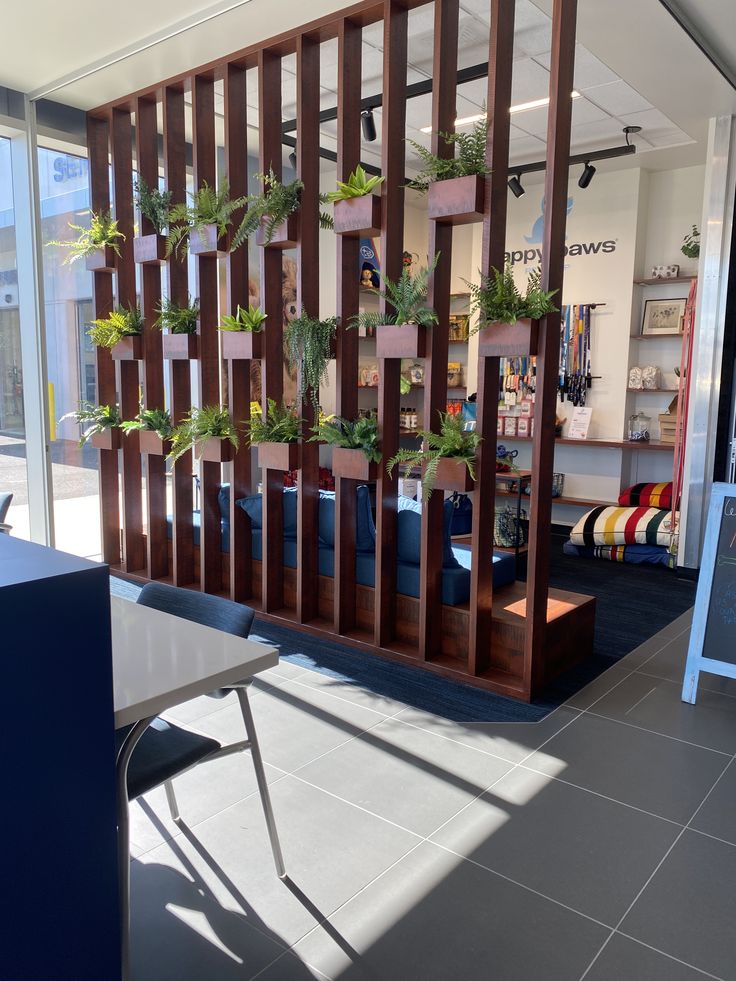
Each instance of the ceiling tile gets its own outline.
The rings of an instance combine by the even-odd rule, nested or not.
[[[633,113],[643,111],[652,108],[650,103],[623,80],[619,80],[603,85],[586,88],[586,97],[609,114],[619,116],[625,113]]]
[[[581,44],[576,44],[575,54],[574,83],[575,88],[580,91],[589,87],[606,84],[619,80],[618,76]],[[545,68],[549,69],[552,54],[548,52],[537,56],[535,60],[542,64]]]
[[[510,144],[510,161],[517,164],[532,162],[544,158],[546,149],[546,145],[544,141],[531,136],[526,136],[512,140]]]
[[[535,109],[517,113],[515,113],[512,118],[515,126],[527,134],[542,138],[546,138],[548,110],[546,106]]]
[[[521,58],[514,61],[512,80],[512,95],[511,100],[513,106],[546,97],[549,89],[549,72],[535,61],[530,58]]]
[[[684,141],[690,138],[681,130],[665,115],[657,109],[650,109],[643,112],[623,115],[619,117],[622,123],[629,125],[637,125],[642,127],[642,133],[635,136],[634,141],[643,138],[649,140],[655,137],[671,137],[679,134]]]
[[[603,120],[583,124],[572,127],[571,143],[575,150],[589,148],[594,145],[599,147],[601,143],[622,144],[624,141],[621,124],[617,119],[608,118]]]
[[[583,97],[573,100],[572,111],[572,122],[573,126],[580,125],[610,118],[606,112],[594,105],[585,98]]]

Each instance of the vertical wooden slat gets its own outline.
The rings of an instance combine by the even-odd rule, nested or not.
[[[349,329],[350,320],[359,312],[359,238],[339,235],[336,239],[337,304],[338,330],[337,334],[336,411],[339,416],[354,420],[358,413],[358,394],[359,338],[357,329]],[[360,110],[362,67],[362,33],[360,27],[346,19],[338,29],[338,96],[337,179],[344,182],[360,161]],[[356,604],[355,570],[356,486],[354,481],[337,477],[336,482],[336,515],[334,583],[334,630],[344,634],[355,626]]]
[[[252,493],[251,448],[246,445],[249,425],[251,392],[250,381],[250,361],[229,361],[229,407],[240,434],[241,445],[231,464],[230,489],[230,595],[233,600],[242,601],[252,595],[251,530],[250,521],[245,511],[236,505],[236,501]],[[224,111],[226,170],[233,198],[247,194],[247,124],[246,73],[243,68],[230,63],[226,68],[224,79]],[[248,243],[227,258],[229,312],[234,315],[239,304],[246,308],[248,303]],[[233,227],[237,227],[242,217],[242,210],[233,215]]]
[[[199,394],[201,407],[220,405],[220,370],[218,326],[218,261],[215,257],[200,255],[196,258],[197,278],[197,290],[200,306],[200,351]],[[201,461],[200,466],[200,586],[204,592],[218,592],[222,589],[221,530],[218,495],[221,478],[221,464]],[[194,188],[200,189],[206,181],[210,187],[216,187],[216,155],[214,101],[214,78],[209,75],[197,75],[194,79],[192,104],[193,110]]]
[[[194,582],[194,568],[192,526],[193,501],[192,452],[186,452],[172,467],[173,526],[172,531],[173,580],[175,585],[184,586]],[[186,202],[186,155],[184,91],[182,85],[165,88],[163,101],[164,163],[167,189],[172,193],[172,204]],[[188,361],[172,360],[170,364],[170,412],[176,425],[181,422],[191,406],[191,384],[190,365]],[[188,297],[188,277],[186,261],[172,255],[168,262],[168,296],[179,305],[186,304]]]
[[[263,339],[262,382],[262,406],[265,413],[269,398],[281,403],[283,396],[283,331],[282,256],[280,250],[264,248],[261,252],[261,305],[268,318]],[[263,505],[262,604],[265,611],[274,611],[283,608],[283,473],[265,468],[263,472]],[[271,167],[278,178],[282,175],[281,117],[282,107],[281,58],[272,51],[261,50],[258,57],[260,146],[259,153],[261,171],[265,173]]]
[[[319,316],[319,172],[320,47],[318,42],[303,35],[297,39],[296,52],[297,80],[297,172],[304,185],[301,198],[297,260],[297,299],[300,312],[315,318]],[[298,622],[307,622],[317,616],[318,584],[319,444],[308,441],[318,416],[312,400],[311,390],[296,408],[304,421],[304,438],[301,443],[297,513],[297,581],[296,610]]]
[[[393,280],[399,279],[402,268],[404,221],[404,184],[408,13],[406,9],[398,0],[384,0],[382,140],[382,173],[386,179],[382,186],[383,207],[380,255],[383,273]],[[374,641],[379,646],[385,646],[394,635],[396,607],[396,549],[398,474],[396,467],[391,478],[383,465],[377,487],[376,510],[377,521]],[[384,462],[396,454],[399,444],[400,381],[400,359],[386,359],[381,362],[378,398],[378,421]]]
[[[440,253],[439,264],[432,277],[428,301],[438,314],[438,323],[429,331],[425,364],[424,427],[438,433],[440,426],[439,413],[447,409],[447,368],[449,353],[449,325],[453,226],[430,221],[429,259]],[[444,493],[438,490],[423,507],[421,528],[420,575],[419,652],[421,657],[428,659],[440,653],[442,633],[442,594]],[[459,0],[435,0],[433,84],[432,93],[432,152],[443,159],[452,156],[455,149],[437,134],[453,132],[456,108],[459,7]]]
[[[121,109],[112,109],[111,134],[115,214],[119,228],[126,237],[120,246],[121,254],[117,262],[117,301],[123,307],[135,307],[137,303],[135,269],[133,254],[132,124],[130,111]],[[138,432],[133,432],[124,439],[122,453],[123,527],[123,564],[127,572],[138,571],[145,567],[146,560],[142,530],[142,471]],[[119,366],[119,384],[121,413],[124,419],[133,419],[139,407],[140,367],[138,361],[120,361]]]
[[[469,669],[472,674],[480,674],[488,667],[491,655],[493,584],[492,558],[494,535],[496,440],[500,359],[480,357],[478,362],[477,427],[483,438],[477,457],[475,492],[473,496],[471,590],[469,636]],[[502,269],[504,264],[508,189],[507,185],[510,123],[509,112],[512,76],[515,0],[491,0],[491,29],[490,33],[487,108],[489,122],[486,161],[491,173],[486,179],[486,189],[483,228],[481,272],[488,275],[493,267]]]
[[[537,375],[535,429],[532,450],[532,470],[527,589],[523,682],[525,693],[530,699],[543,683],[544,649],[547,621],[551,535],[552,476],[554,465],[554,432],[558,386],[559,314],[551,314],[540,323]],[[564,269],[564,251],[567,205],[576,25],[577,0],[555,0],[553,8],[547,148],[547,167],[545,177],[545,212],[542,263],[542,289],[556,291],[556,306],[561,303]]]
[[[99,450],[99,478],[102,555],[105,562],[116,566],[120,561],[121,551],[118,461],[118,450]],[[109,121],[105,119],[87,116],[87,141],[89,162],[91,209],[97,213],[110,210],[109,160]],[[96,383],[98,404],[114,405],[116,401],[116,385],[114,365],[109,349],[97,347],[96,352]],[[93,274],[94,292],[94,318],[107,318],[113,307],[113,283],[111,274],[97,272]]]
[[[161,271],[158,265],[144,264],[141,268],[141,308],[145,319],[143,391],[145,408],[163,409],[165,404],[163,378],[162,341],[161,332],[153,328],[161,295]],[[164,457],[150,454],[146,458],[147,550],[148,578],[155,579],[168,575],[168,551],[166,521],[166,482]],[[136,112],[136,150],[139,177],[151,188],[157,188],[159,176],[157,102],[152,98],[137,99]],[[153,234],[155,230],[150,221],[141,214],[139,235]]]

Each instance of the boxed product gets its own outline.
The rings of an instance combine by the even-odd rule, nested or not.
[[[675,397],[670,404],[666,413],[659,414],[658,418],[660,427],[660,439],[662,443],[675,444],[677,437],[677,414],[678,396]]]
[[[499,415],[497,419],[497,435],[503,435],[504,431],[504,422],[505,416]]]
[[[506,416],[504,420],[503,435],[509,437],[509,436],[513,437],[517,435],[517,417],[513,416]]]
[[[517,436],[522,437],[527,437],[531,435],[531,419],[522,415],[522,416],[518,418],[517,425]]]
[[[521,400],[520,407],[520,413],[521,417],[529,418],[533,416],[534,412],[534,402],[530,399],[525,399]]]

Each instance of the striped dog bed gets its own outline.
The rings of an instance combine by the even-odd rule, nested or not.
[[[593,509],[584,515],[571,531],[570,540],[573,544],[581,546],[649,545],[670,546],[677,531],[677,521],[673,530],[671,511],[649,507],[627,507],[601,506]]]

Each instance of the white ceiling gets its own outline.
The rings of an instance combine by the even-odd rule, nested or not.
[[[201,0],[126,0],[125,15],[116,20],[114,46],[108,20],[90,0],[76,0],[73,15],[54,0],[37,0],[32,4],[11,3],[4,12],[4,49],[0,72],[0,83],[21,90],[34,90],[79,69],[81,65],[115,62],[59,89],[52,98],[87,109],[295,26],[343,6],[347,0],[312,0],[308,10],[290,0],[226,0],[201,8]],[[609,166],[633,165],[656,169],[703,161],[708,117],[724,112],[736,112],[736,93],[656,0],[579,0],[574,88],[582,94],[573,104],[573,152],[621,144],[624,124],[642,125],[636,161],[612,161]],[[548,87],[552,0],[517,0],[512,103],[517,104],[546,96]],[[459,64],[467,67],[487,60],[490,0],[461,0]],[[544,157],[547,113],[544,108],[513,114],[510,157],[516,164]],[[433,14],[431,5],[410,12],[408,83],[431,77]],[[380,92],[382,85],[382,26],[377,24],[364,30],[363,59],[364,96]],[[431,121],[431,96],[422,96],[407,103],[407,137],[428,146],[430,136],[420,131]],[[734,0],[689,0],[712,31],[736,19]],[[336,104],[336,42],[322,45],[322,106]],[[482,112],[486,85],[484,78],[458,87],[457,113],[462,117]],[[295,115],[294,59],[284,60],[284,119]],[[362,146],[365,161],[380,162],[381,113],[375,111],[378,141]],[[335,123],[323,125],[323,146],[334,147]],[[149,47],[138,37],[142,25],[157,36]],[[256,85],[249,85],[249,104],[257,106]],[[723,45],[736,47],[736,29]],[[46,30],[36,30],[42,20]]]

